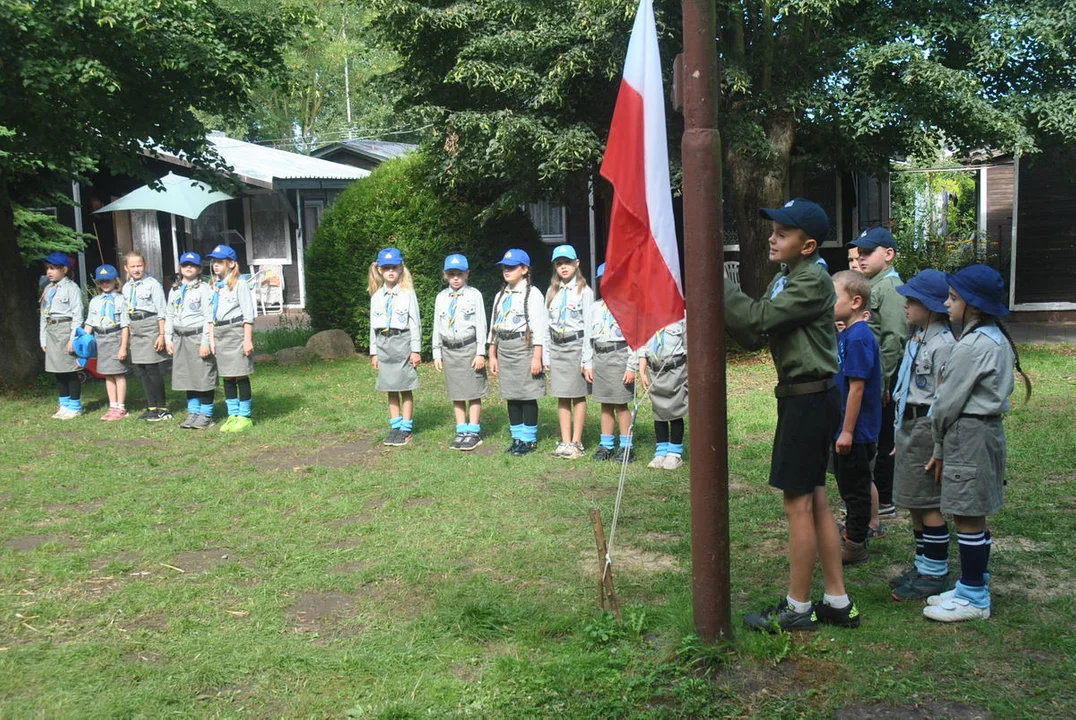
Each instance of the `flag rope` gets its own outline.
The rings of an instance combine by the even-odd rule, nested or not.
[[[639,384],[638,380],[634,387],[634,397],[628,434],[631,444],[627,452],[623,453],[613,515],[611,522],[609,538],[606,549],[605,564],[603,568],[602,578],[603,582],[612,563],[612,554],[615,538],[617,525],[621,507],[626,478],[626,472],[631,452],[634,448],[634,428],[640,401]]]

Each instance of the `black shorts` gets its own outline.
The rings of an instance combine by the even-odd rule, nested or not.
[[[778,399],[778,418],[774,441],[769,484],[791,495],[811,494],[815,488],[825,486],[827,468],[840,418],[841,391],[834,387],[823,392],[787,397]]]

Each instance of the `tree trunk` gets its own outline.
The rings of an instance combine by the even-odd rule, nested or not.
[[[9,196],[7,178],[0,172],[0,289],[0,385],[26,385],[32,382],[43,369],[44,355],[41,351],[38,339],[36,292],[21,261],[15,235],[14,218]]]
[[[761,217],[759,211],[763,207],[780,207],[785,201],[785,189],[796,126],[795,118],[790,114],[779,114],[771,117],[766,123],[766,132],[773,153],[768,157],[739,151],[726,145],[725,168],[729,182],[729,192],[732,213],[738,232],[740,251],[740,277],[742,287],[747,294],[757,298],[764,291],[776,270],[774,264],[768,261],[768,240],[772,230],[771,221]]]

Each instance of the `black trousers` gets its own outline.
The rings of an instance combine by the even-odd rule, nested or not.
[[[879,438],[877,445],[877,456],[874,467],[874,483],[878,490],[880,504],[892,504],[895,460],[891,454],[895,446],[895,424],[896,404],[892,399],[882,408],[882,420]],[[889,381],[890,390],[896,386],[896,373]]]
[[[871,511],[871,483],[872,479],[871,464],[877,451],[877,445],[873,443],[853,443],[849,455],[834,454],[835,473],[840,494],[847,508],[845,533],[849,540],[862,544],[868,536]]]

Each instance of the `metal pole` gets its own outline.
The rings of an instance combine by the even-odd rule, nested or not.
[[[726,381],[723,287],[723,250],[721,157],[716,108],[716,25],[714,0],[682,0],[684,45],[683,94],[685,129],[682,145],[687,318],[689,342],[689,360],[691,467],[691,509],[694,623],[699,636],[706,641],[731,638]]]

